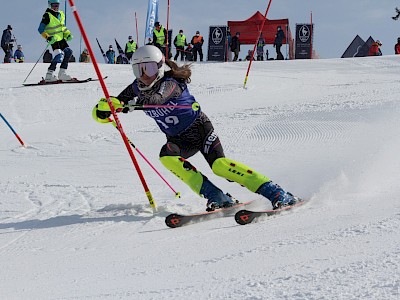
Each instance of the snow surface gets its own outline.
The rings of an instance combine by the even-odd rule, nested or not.
[[[103,95],[99,82],[70,85],[20,87],[34,64],[0,64],[1,112],[29,147],[23,148],[6,125],[0,119],[0,299],[360,299],[399,299],[400,281],[400,202],[399,115],[400,109],[399,58],[394,56],[374,58],[338,59],[303,61],[253,62],[246,90],[242,88],[248,63],[194,63],[190,89],[213,122],[229,157],[254,167],[291,192],[310,200],[304,207],[245,226],[237,225],[231,216],[176,229],[166,228],[163,218],[171,212],[197,212],[205,210],[205,202],[165,169],[158,160],[158,152],[166,140],[153,121],[140,111],[120,116],[126,134],[183,197],[177,200],[173,193],[140,156],[136,155],[159,210],[158,214],[153,214],[139,179],[118,131],[109,124],[99,124],[92,120],[91,109]],[[200,154],[190,161],[223,189],[243,201],[255,199],[255,209],[270,208],[269,201],[213,174]],[[100,65],[110,94],[115,96],[134,79],[129,65]],[[96,77],[92,64],[70,64],[69,73],[79,78]],[[45,74],[48,64],[38,64],[27,81],[36,82]]]

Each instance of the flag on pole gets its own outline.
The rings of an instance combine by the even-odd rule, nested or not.
[[[148,5],[147,17],[146,22],[145,40],[144,43],[146,44],[149,38],[153,39],[153,30],[155,22],[158,21],[158,12],[159,0],[149,0]]]

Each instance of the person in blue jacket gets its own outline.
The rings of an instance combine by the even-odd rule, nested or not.
[[[24,57],[24,53],[22,51],[22,47],[23,46],[19,45],[18,44],[17,49],[14,53],[14,56],[13,57],[15,62],[18,63],[23,63],[25,59]]]
[[[217,208],[233,206],[235,202],[229,194],[225,194],[204,175],[188,161],[188,158],[200,152],[206,160],[214,173],[230,181],[236,182],[253,192],[263,195],[271,201],[274,208],[293,204],[299,200],[266,177],[253,169],[241,163],[225,157],[221,142],[210,120],[197,104],[196,100],[188,89],[191,73],[190,65],[179,66],[171,60],[166,61],[159,48],[151,45],[146,45],[138,49],[132,56],[132,67],[136,79],[130,84],[116,97],[110,98],[117,112],[128,112],[132,110],[132,104],[155,105],[169,106],[143,110],[149,117],[153,118],[160,129],[166,135],[167,141],[160,151],[160,160],[163,165],[185,183],[196,193],[207,199],[207,210],[211,211]],[[107,123],[113,121],[110,119],[111,113],[107,100],[102,98],[92,111],[93,118],[100,123]],[[172,106],[181,106],[176,108]]]
[[[115,62],[115,51],[113,49],[112,45],[109,45],[109,50],[106,51],[106,55],[108,59],[108,64],[114,64]]]
[[[67,42],[72,40],[73,37],[70,30],[69,31],[65,25],[65,15],[63,11],[59,10],[60,0],[49,0],[47,9],[43,15],[38,30],[42,37],[51,45],[54,55],[46,74],[45,79],[46,82],[53,82],[58,80],[67,81],[75,80],[71,76],[66,73],[68,66],[68,62],[69,62],[73,52]],[[56,69],[57,63],[61,63],[58,78],[54,73]]]
[[[12,51],[14,39],[13,40],[12,35],[11,33],[12,29],[11,25],[8,25],[6,29],[3,32],[1,40],[1,46],[4,52],[5,52],[4,63],[9,63],[11,62],[12,54],[13,51]]]

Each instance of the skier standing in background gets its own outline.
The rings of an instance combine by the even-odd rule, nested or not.
[[[396,43],[394,48],[395,50],[395,54],[400,54],[400,36],[397,40],[397,45]]]
[[[166,47],[168,42],[167,39],[167,31],[159,22],[155,22],[155,26],[153,32],[153,45],[159,48],[165,57],[166,55]]]
[[[68,66],[68,64],[73,52],[66,41],[71,41],[73,37],[70,31],[65,25],[65,16],[63,11],[59,10],[60,0],[48,0],[48,7],[42,18],[41,22],[38,29],[39,33],[44,37],[51,46],[53,50],[54,56],[48,69],[45,78],[45,82],[51,82],[59,80],[66,81],[70,81],[74,79],[66,73]],[[58,77],[53,73],[56,69],[57,63],[61,63]]]
[[[283,40],[285,39],[285,35],[281,27],[282,26],[277,26],[277,32],[275,36],[274,45],[272,45],[276,48],[277,60],[284,60],[284,57],[281,51],[282,43],[283,45]]]
[[[15,62],[18,63],[23,63],[25,58],[24,57],[24,53],[22,51],[22,47],[23,46],[19,45],[18,44],[17,49],[14,53],[14,56],[13,57]]]
[[[236,182],[254,192],[262,195],[270,200],[274,209],[296,203],[300,199],[285,191],[278,185],[273,183],[270,179],[251,168],[239,162],[226,158],[219,137],[214,131],[213,125],[207,116],[199,107],[192,109],[196,102],[194,96],[190,94],[187,85],[190,81],[191,74],[190,65],[179,66],[171,60],[166,61],[159,48],[152,46],[143,46],[136,51],[132,57],[134,74],[136,78],[133,83],[128,85],[117,97],[111,97],[117,112],[127,112],[131,110],[127,104],[164,105],[180,105],[187,106],[191,108],[158,108],[148,109],[144,112],[154,119],[161,130],[166,135],[167,141],[160,151],[160,160],[163,165],[191,188],[197,194],[207,199],[207,210],[211,211],[223,207],[229,207],[236,204],[229,194],[225,194],[187,160],[196,153],[201,152],[214,173],[230,181]],[[93,118],[100,123],[107,123],[112,121],[108,118],[112,115],[106,99],[101,99],[92,112]]]
[[[380,40],[376,40],[371,46],[369,50],[368,56],[382,56],[382,53],[380,49],[380,46],[382,46],[382,44]]]
[[[113,49],[112,45],[109,45],[109,49],[110,50],[106,51],[106,55],[108,59],[108,64],[114,64],[115,62],[115,51]]]
[[[194,35],[191,40],[191,44],[193,45],[193,61],[197,61],[197,54],[199,54],[200,60],[200,62],[203,61],[203,55],[202,46],[204,42],[204,40],[199,31],[196,31],[195,37]]]
[[[183,29],[179,30],[179,34],[175,37],[174,42],[173,42],[176,48],[176,54],[174,57],[175,62],[180,54],[181,60],[182,61],[184,61],[185,54],[184,51],[184,46],[187,46],[186,36],[183,33]]]
[[[263,37],[262,33],[260,33],[260,36],[258,40],[257,47],[257,61],[263,61],[264,59],[264,50],[263,50],[265,45],[265,41]]]
[[[231,50],[234,54],[234,56],[233,61],[237,61],[238,59],[239,54],[240,50],[240,44],[241,46],[240,39],[240,32],[237,32],[235,36],[231,38]]]
[[[12,35],[11,32],[12,28],[11,25],[8,25],[6,29],[3,32],[1,40],[1,46],[4,52],[5,52],[4,63],[11,63],[12,53],[14,51],[12,51],[14,39],[12,39]]]
[[[129,36],[128,38],[128,42],[126,44],[125,49],[125,53],[126,57],[130,62],[133,54],[137,49],[137,43],[134,41],[132,36]]]

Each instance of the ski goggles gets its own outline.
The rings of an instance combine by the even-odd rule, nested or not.
[[[146,62],[135,64],[132,65],[133,71],[134,74],[136,78],[140,78],[145,74],[149,77],[151,77],[157,74],[159,69],[162,65],[162,60],[160,63],[152,62]]]

